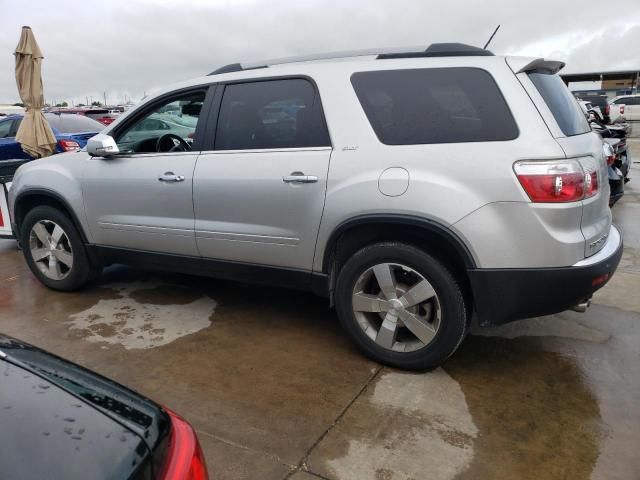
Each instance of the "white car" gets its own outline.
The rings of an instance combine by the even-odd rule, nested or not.
[[[633,95],[627,95],[615,97],[610,103],[611,107],[610,112],[612,122],[616,121],[617,118],[622,117],[629,121],[640,121],[640,94],[635,94]]]

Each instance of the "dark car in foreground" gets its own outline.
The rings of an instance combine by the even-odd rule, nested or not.
[[[56,356],[10,337],[0,335],[0,424],[2,428],[0,439],[0,479],[65,479],[208,480],[206,464],[195,432],[188,423],[176,414],[146,398],[106,378]]]
[[[88,117],[74,114],[50,113],[44,114],[57,140],[56,153],[79,150],[85,146],[88,139],[98,133],[104,128],[103,124]],[[27,159],[31,158],[22,149],[20,144],[16,141],[15,137],[24,115],[19,113],[0,118],[0,160],[19,159]]]

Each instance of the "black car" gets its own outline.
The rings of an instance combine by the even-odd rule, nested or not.
[[[208,476],[205,461],[195,433],[189,424],[179,416],[148,399],[106,378],[18,340],[0,334],[0,479],[62,479],[207,480]]]
[[[606,124],[611,123],[610,114],[610,108],[607,95],[587,95],[577,94],[576,97],[584,101],[589,102],[593,105],[599,107],[603,117],[604,118],[598,119]]]

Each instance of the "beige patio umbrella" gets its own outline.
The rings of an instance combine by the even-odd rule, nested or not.
[[[22,30],[20,40],[15,51],[15,65],[16,80],[20,97],[26,109],[25,115],[16,134],[16,141],[20,143],[23,151],[33,157],[38,158],[49,156],[55,151],[56,139],[42,112],[44,104],[43,86],[41,74],[41,65],[43,56],[30,27],[24,26]]]

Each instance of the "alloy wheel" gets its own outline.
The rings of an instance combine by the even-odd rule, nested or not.
[[[395,263],[381,263],[370,268],[361,274],[354,286],[352,297],[352,306],[355,317],[360,327],[368,337],[381,347],[395,352],[411,352],[425,347],[433,340],[438,331],[441,321],[441,309],[437,294],[429,281],[422,275],[410,267]]]
[[[34,262],[43,275],[52,280],[61,280],[67,277],[71,271],[73,266],[73,251],[68,237],[65,231],[59,225],[52,221],[48,220],[40,220],[34,224],[30,232],[29,239],[29,247],[30,253]]]

